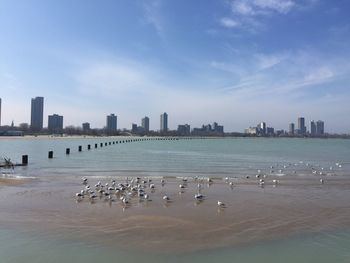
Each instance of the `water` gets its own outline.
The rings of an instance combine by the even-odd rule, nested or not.
[[[95,138],[91,139],[56,139],[0,140],[0,156],[7,156],[19,163],[23,154],[29,154],[30,167],[18,172],[28,176],[46,176],[64,174],[89,176],[94,175],[109,175],[122,174],[135,175],[141,174],[153,176],[206,174],[221,176],[236,174],[240,175],[260,169],[269,170],[271,165],[300,164],[300,161],[324,168],[328,171],[331,166],[340,174],[349,174],[350,165],[350,140],[294,139],[253,139],[249,138],[192,140],[166,141],[150,141],[131,143],[124,143],[100,148],[100,143],[115,141],[122,139]],[[54,151],[54,160],[48,160],[47,154],[49,150]],[[71,155],[65,156],[65,148],[71,148]],[[83,153],[78,153],[78,145],[83,145]],[[91,151],[86,150],[88,143],[93,147]],[[301,164],[292,170],[304,169]],[[336,163],[342,164],[341,170],[336,167]],[[94,143],[98,143],[98,149],[94,149]]]
[[[126,138],[80,138],[68,139],[54,138],[44,139],[35,138],[31,139],[0,139],[0,156],[6,156],[19,163],[23,154],[29,154],[29,167],[18,167],[13,170],[1,170],[5,177],[36,177],[36,180],[27,184],[15,186],[0,186],[0,247],[1,263],[19,262],[94,262],[98,261],[135,262],[258,262],[350,262],[350,229],[346,221],[350,208],[348,204],[350,173],[350,140],[237,138],[229,139],[184,140],[170,141],[149,141],[117,144],[100,147],[100,143],[119,141]],[[224,225],[238,218],[237,211],[246,212],[244,206],[257,208],[276,199],[281,199],[283,205],[290,205],[291,212],[305,219],[311,216],[310,222],[321,220],[320,227],[308,232],[303,230],[298,232],[264,236],[242,244],[229,242],[225,245],[215,246],[222,240],[211,237],[215,243],[212,248],[185,251],[180,249],[165,251],[138,249],[136,245],[127,249],[117,243],[129,240],[127,236],[118,237],[118,242],[110,237],[105,237],[103,241],[67,234],[67,229],[72,232],[82,234],[74,223],[67,224],[68,220],[76,221],[87,216],[104,214],[119,221],[124,218],[119,208],[115,206],[114,214],[98,203],[93,206],[87,203],[75,204],[70,196],[71,186],[83,176],[98,180],[105,178],[142,176],[151,177],[230,177],[242,182],[234,191],[236,204],[222,215],[211,217],[210,204],[204,203],[202,208],[188,208],[199,214],[203,213],[213,225],[219,219]],[[292,186],[285,184],[275,189],[270,186],[263,189],[243,183],[245,176],[255,177],[258,169],[264,174],[289,178]],[[320,176],[330,183],[321,188],[319,184],[298,188],[296,182],[316,182]],[[34,224],[37,219],[34,215],[43,213],[48,221],[55,222],[41,228]],[[160,213],[164,216],[173,216],[174,211],[181,212],[181,206],[176,203]],[[153,215],[160,201],[155,200],[147,208],[139,206],[140,211]],[[319,203],[320,209],[316,210],[315,218],[305,212],[309,208],[308,203],[313,207]],[[266,218],[273,218],[276,212],[273,207],[265,208]],[[178,202],[188,207],[190,202],[180,196]],[[48,150],[54,151],[54,159],[47,159]],[[267,227],[266,222],[257,220],[263,229]],[[211,194],[219,186],[214,186],[206,191]],[[248,203],[239,208],[240,198]],[[71,155],[65,155],[65,148],[71,148]],[[252,235],[259,235],[260,231],[249,230]],[[83,145],[83,152],[78,152],[78,145]],[[248,211],[249,216],[256,216],[252,211]],[[92,149],[88,151],[87,144],[91,144]],[[211,242],[199,239],[195,242]],[[302,207],[298,203],[303,204],[305,199],[306,206]],[[313,173],[311,167],[317,172],[317,176]],[[93,148],[98,142],[98,149]],[[132,214],[137,208],[128,212]],[[321,221],[322,217],[329,220]],[[9,197],[14,194],[15,198]]]

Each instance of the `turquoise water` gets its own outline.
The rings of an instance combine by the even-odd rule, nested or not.
[[[124,251],[119,251],[106,246],[102,247],[87,243],[43,237],[34,239],[28,234],[19,233],[12,231],[0,230],[0,248],[1,262],[6,263],[26,263],[30,262],[45,263],[49,262],[53,263],[64,262],[104,262],[108,261],[115,262],[221,262],[244,262],[248,263],[261,262],[284,262],[288,263],[299,262],[315,262],[322,263],[337,262],[341,263],[350,262],[350,232],[332,233],[327,233],[310,236],[274,241],[269,241],[252,245],[232,248],[219,249],[199,252],[169,255],[157,255],[149,253],[140,252],[136,250]]]
[[[0,156],[8,156],[14,161],[20,162],[22,154],[29,154],[29,165],[25,167],[17,167],[14,171],[1,169],[3,176],[13,176],[34,177],[46,181],[52,178],[74,178],[84,176],[183,176],[237,177],[249,175],[254,176],[259,168],[264,173],[269,173],[273,165],[276,174],[281,169],[281,175],[314,176],[305,164],[311,164],[318,172],[323,171],[325,176],[337,175],[345,178],[350,175],[350,140],[294,139],[277,139],[249,138],[161,141],[148,141],[116,144],[100,147],[100,143],[124,140],[119,138],[39,139],[0,139]],[[98,262],[102,261],[123,262],[274,262],[350,262],[350,234],[349,229],[329,231],[263,241],[221,248],[182,253],[178,251],[173,253],[159,254],[153,251],[148,253],[144,251],[118,249],[118,246],[78,240],[26,228],[5,226],[0,219],[0,263],[63,262]],[[31,184],[20,186],[20,191],[31,190]],[[46,155],[50,150],[54,151],[54,159],[48,159]],[[71,148],[71,155],[65,155],[65,148]],[[78,152],[78,145],[83,145],[83,152]],[[91,151],[86,150],[89,143],[92,147]],[[94,143],[98,143],[98,149],[94,148]],[[2,185],[0,192],[6,187]]]
[[[199,174],[215,175],[221,177],[234,174],[241,175],[260,169],[269,170],[270,165],[296,163],[308,163],[326,169],[332,167],[337,170],[337,174],[343,174],[348,175],[350,160],[350,140],[294,139],[274,139],[252,138],[191,140],[165,141],[148,141],[117,144],[100,147],[100,142],[120,141],[121,139],[96,138],[98,139],[44,139],[22,140],[0,140],[0,156],[6,156],[20,163],[22,154],[28,154],[30,166],[22,170],[17,168],[18,172],[28,176],[45,176],[69,173],[71,175],[121,175],[125,174],[132,175],[164,176],[168,175]],[[50,160],[46,156],[50,150],[54,151],[54,159]],[[71,148],[71,155],[65,156],[65,148]],[[83,145],[83,152],[78,153],[78,145]],[[336,167],[336,163],[342,163],[341,170]],[[87,150],[88,143],[92,145],[92,150]],[[98,143],[98,149],[94,149],[94,143]],[[300,166],[294,169],[301,170]]]

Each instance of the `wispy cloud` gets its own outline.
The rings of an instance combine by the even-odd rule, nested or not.
[[[292,8],[296,6],[295,2],[291,0],[255,0],[251,1],[243,0],[234,0],[232,3],[232,11],[240,15],[247,15],[251,16],[258,15],[268,15],[272,13],[273,12],[284,14],[288,13]]]
[[[228,3],[230,3],[230,8],[232,17],[223,17],[220,21],[221,26],[229,28],[238,28],[255,34],[258,30],[265,28],[265,20],[270,17],[274,15],[285,15],[295,10],[304,10],[309,7],[315,4],[318,0],[233,0]]]
[[[332,93],[332,89],[337,87],[337,83],[345,78],[350,72],[350,63],[336,59],[331,59],[310,51],[299,51],[295,52],[288,52],[272,54],[252,54],[251,57],[246,59],[251,64],[245,67],[247,71],[240,71],[240,75],[236,74],[232,79],[233,85],[225,87],[220,91],[240,97],[244,100],[272,95],[273,97],[286,96],[293,98],[296,94],[300,94],[311,89],[315,90],[314,94],[318,94],[318,96],[322,96],[322,92],[316,92],[325,84],[329,85],[328,93]],[[240,64],[220,62],[211,62],[212,67],[228,72],[236,73]]]
[[[149,0],[151,1],[147,1],[144,5],[144,11],[146,22],[153,26],[157,33],[160,37],[164,37],[164,25],[163,25],[160,13],[160,9],[162,4],[161,0]]]
[[[228,28],[232,28],[240,26],[240,23],[230,18],[225,17],[221,19],[220,20],[221,25]]]

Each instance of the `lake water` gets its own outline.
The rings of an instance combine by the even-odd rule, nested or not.
[[[177,140],[157,140],[119,143],[127,138],[64,138],[0,139],[0,156],[6,156],[19,163],[23,154],[29,155],[29,166],[17,167],[13,170],[1,170],[3,178],[34,178],[30,181],[19,185],[0,185],[0,262],[94,262],[98,261],[189,262],[350,262],[350,229],[347,223],[350,213],[350,140],[332,139],[280,139],[246,138]],[[161,212],[157,212],[163,204],[157,198],[165,191],[159,185],[150,206],[134,205],[123,214],[121,208],[113,204],[114,212],[104,202],[75,204],[73,192],[79,190],[80,179],[83,175],[94,183],[99,180],[144,177],[158,182],[159,178],[171,178],[176,186],[178,178],[213,178],[219,182],[204,190],[209,199],[201,205],[192,207],[192,194],[175,195],[170,185],[166,192],[173,194],[175,202]],[[175,217],[184,221],[183,226],[161,228],[165,236],[148,232],[144,229],[135,231],[125,230],[122,235],[116,233],[118,227],[125,229],[126,224],[117,224],[113,219],[121,221],[147,215],[151,224],[166,225],[159,218],[155,219],[156,214],[165,218]],[[219,214],[211,212],[211,197],[216,195],[230,202],[227,209]],[[267,185],[263,188],[256,186],[256,174],[267,175],[266,181],[270,178],[278,178],[281,182],[280,186]],[[200,229],[189,224],[193,218],[203,220],[202,230],[211,233],[210,225],[215,225],[215,233],[221,237],[202,234]],[[286,225],[274,231],[268,221],[275,220],[280,224],[290,220]],[[218,179],[228,177],[236,184],[234,191],[225,186],[224,180]],[[154,243],[149,250],[139,244],[147,242],[147,234]],[[103,213],[107,221],[89,221],[93,217],[99,217]],[[231,231],[227,237],[219,228],[221,224]],[[194,241],[203,244],[187,250],[183,245],[190,246]],[[195,191],[196,184],[189,182],[188,191]],[[97,223],[105,226],[102,230],[90,227]],[[96,237],[107,229],[113,234]],[[52,149],[55,158],[48,160],[47,155]],[[180,214],[183,206],[191,216]],[[82,226],[91,228],[89,234],[81,230]],[[173,245],[176,249],[156,251]],[[167,241],[167,232],[176,237]],[[65,155],[66,147],[71,149],[71,155]],[[258,218],[262,211],[266,212],[263,219]],[[319,178],[324,179],[325,183],[321,188]],[[230,225],[233,220],[239,221],[239,225]],[[180,231],[187,231],[182,235],[175,235]],[[244,223],[254,219],[249,226]],[[83,151],[77,152],[81,144]],[[237,211],[242,211],[241,219]],[[92,149],[86,150],[89,143]]]

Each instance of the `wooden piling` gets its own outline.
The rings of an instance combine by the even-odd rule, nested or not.
[[[78,149],[79,152],[83,151],[82,150],[82,146],[79,146]]]
[[[28,165],[28,155],[22,155],[22,165],[24,166]]]
[[[66,148],[66,155],[69,155],[70,153],[70,148]]]
[[[51,159],[53,158],[53,151],[49,151],[48,154],[48,158]]]

